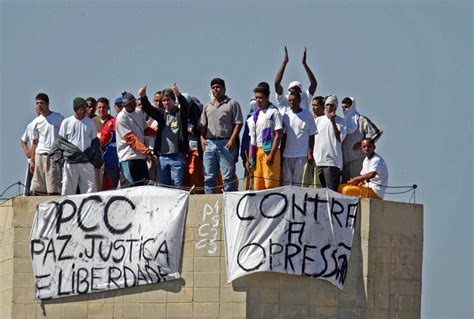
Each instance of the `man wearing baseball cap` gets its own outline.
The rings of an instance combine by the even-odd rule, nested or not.
[[[117,142],[117,149],[118,157],[120,162],[121,172],[124,178],[122,186],[133,186],[144,185],[149,178],[147,164],[147,157],[156,162],[157,158],[153,153],[144,143],[145,130],[147,126],[145,114],[140,109],[136,109],[136,99],[130,92],[122,92],[122,100],[123,110],[117,116],[116,122]]]

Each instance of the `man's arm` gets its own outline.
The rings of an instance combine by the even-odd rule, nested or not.
[[[152,106],[149,101],[147,96],[146,95],[146,91],[147,85],[145,85],[145,86],[139,89],[138,92],[142,105],[142,110],[155,120],[157,121],[159,126],[163,127],[165,122],[164,118],[161,112],[157,109]]]
[[[282,129],[274,130],[275,134],[273,141],[272,148],[267,158],[267,163],[268,165],[272,165],[274,156],[277,151],[278,150],[282,135]]]
[[[279,69],[278,69],[275,80],[275,90],[278,95],[282,95],[283,93],[283,87],[281,86],[281,82],[283,77],[286,66],[289,60],[286,45],[285,48],[285,54],[283,62]]]
[[[124,139],[125,141],[131,148],[140,153],[148,156],[153,162],[157,162],[157,157],[153,154],[151,150],[141,142],[135,134],[134,132],[129,132],[124,135]]]
[[[310,135],[309,140],[309,144],[307,157],[308,161],[312,161],[314,160],[313,155],[314,145],[315,137],[314,135]]]
[[[31,173],[35,172],[34,171],[35,165],[35,156],[36,150],[38,143],[38,139],[33,139],[32,144],[31,151],[30,149],[31,157],[30,168],[29,168]]]
[[[335,119],[336,121],[336,114],[334,110],[333,112],[329,112],[327,115],[330,120],[332,124],[333,129],[335,134],[336,140],[341,143],[341,136],[339,128],[338,128]]]
[[[283,156],[286,145],[286,143],[287,133],[286,133],[283,131],[281,135],[280,148],[281,155]],[[283,162],[284,161],[280,162],[283,163]],[[273,149],[273,144],[272,147]]]
[[[306,62],[306,54],[307,50],[306,46],[304,52],[303,56],[302,63],[304,67],[308,77],[309,81],[310,81],[309,92],[313,96],[316,91],[317,85],[317,81],[313,73],[309,67]]]
[[[171,88],[177,99],[180,106],[180,113],[187,115],[189,106],[188,108],[189,103],[187,101],[181,93],[176,83],[177,82],[174,82]]]
[[[100,141],[102,146],[106,146],[111,140],[113,136],[114,130],[114,125],[113,120],[110,120],[106,122],[102,130],[101,135]]]
[[[237,141],[240,131],[242,127],[242,123],[238,123],[234,125],[234,126],[232,134],[229,140],[226,145],[226,148],[230,151],[232,150]]]
[[[357,185],[361,183],[363,183],[367,180],[369,180],[375,177],[377,173],[375,172],[377,171],[371,171],[373,172],[366,173],[366,174],[355,177],[349,180],[347,183],[351,185]]]
[[[20,140],[22,148],[27,158],[30,159],[31,157],[31,152],[29,148],[28,147],[28,143],[23,140]]]

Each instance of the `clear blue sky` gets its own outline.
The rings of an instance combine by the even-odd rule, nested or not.
[[[26,125],[34,117],[34,96],[41,91],[49,93],[52,109],[70,117],[72,113],[72,101],[75,96],[116,97],[124,90],[134,91],[147,82],[150,91],[168,87],[176,80],[182,90],[206,101],[210,79],[218,75],[226,80],[228,94],[239,100],[246,112],[252,88],[260,81],[272,82],[283,57],[283,46],[288,45],[290,59],[283,85],[297,79],[309,85],[300,61],[304,47],[308,46],[308,62],[318,78],[318,95],[336,94],[341,98],[348,95],[356,97],[359,111],[369,117],[385,131],[377,149],[389,165],[391,185],[418,184],[417,201],[425,205],[425,231],[422,306],[422,318],[469,318],[473,317],[473,156],[473,64],[472,56],[473,10],[471,2],[443,1],[318,2],[314,1],[258,2],[216,1],[212,2],[184,1],[163,2],[115,1],[4,1],[0,2],[1,51],[0,110],[0,191],[11,183],[23,179],[26,162],[18,141]],[[395,200],[407,201],[409,196],[389,197]]]

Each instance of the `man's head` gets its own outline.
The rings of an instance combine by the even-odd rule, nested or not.
[[[142,106],[141,99],[136,99],[135,103],[136,101],[136,107],[140,109],[142,109]]]
[[[349,97],[345,97],[341,102],[341,106],[343,111],[345,111],[352,107],[354,100],[353,98]]]
[[[337,96],[333,95],[330,95],[326,97],[325,102],[325,107],[326,113],[335,112],[336,112],[338,105],[338,101]]]
[[[39,93],[35,98],[36,102],[35,110],[38,115],[40,114],[47,113],[49,112],[49,98],[47,94],[43,93]]]
[[[95,98],[91,97],[89,97],[86,99],[87,107],[87,116],[90,116],[88,117],[93,118],[96,114],[95,115],[96,110],[96,106],[97,102]]]
[[[75,115],[75,116],[78,120],[82,120],[87,116],[88,110],[88,106],[86,100],[85,100],[81,97],[76,97],[73,101],[73,108]]]
[[[262,109],[266,108],[269,104],[269,98],[270,92],[269,87],[263,86],[257,86],[254,90],[253,89],[256,102],[259,108]]]
[[[288,87],[288,91],[292,91],[291,90],[295,91],[299,93],[301,93],[303,90],[302,84],[298,81],[294,81],[290,83]]]
[[[218,100],[223,98],[225,95],[226,88],[224,79],[219,78],[215,78],[213,79],[212,79],[210,84],[211,86],[212,95]]]
[[[104,97],[100,97],[97,101],[97,102],[96,108],[98,116],[102,119],[106,119],[108,117],[110,108],[109,105],[109,101],[108,99]]]
[[[114,102],[114,108],[117,114],[121,111],[123,107],[122,102],[122,97],[117,97]]]
[[[163,106],[165,111],[169,113],[173,113],[175,112],[177,108],[176,101],[176,97],[174,93],[171,89],[166,89],[162,91],[162,100]]]
[[[297,90],[291,89],[288,96],[288,102],[290,107],[293,112],[298,112],[302,109],[300,107],[301,97],[300,92]]]
[[[136,107],[136,100],[132,93],[127,92],[123,92],[122,95],[122,105],[125,110],[130,113],[134,112]]]
[[[157,109],[163,108],[162,99],[162,91],[157,91],[154,95],[154,104],[155,108],[159,108]]]
[[[370,138],[366,138],[362,140],[360,148],[362,153],[370,158],[371,157],[374,155],[375,151],[375,142]]]
[[[312,103],[313,112],[316,117],[323,116],[325,111],[324,102],[324,97],[320,96],[317,96],[313,98]]]

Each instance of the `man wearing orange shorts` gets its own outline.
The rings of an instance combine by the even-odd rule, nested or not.
[[[361,151],[366,157],[364,160],[362,169],[359,176],[350,179],[347,184],[340,185],[338,191],[344,195],[361,197],[366,198],[383,199],[388,182],[388,172],[386,164],[383,158],[375,152],[375,144],[373,140],[368,138],[362,140],[361,145]]]

